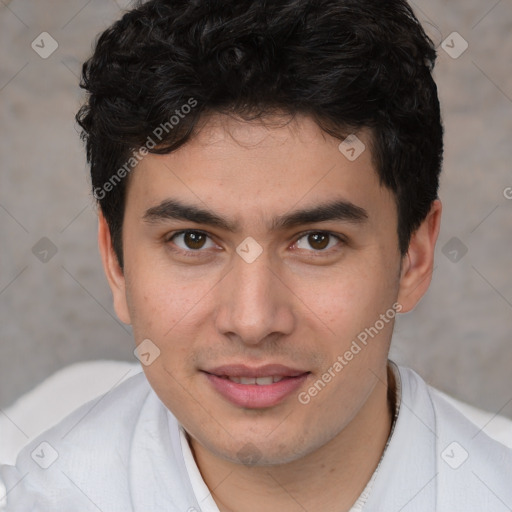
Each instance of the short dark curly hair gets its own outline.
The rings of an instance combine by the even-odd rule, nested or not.
[[[300,113],[311,116],[324,131],[340,139],[362,128],[370,128],[373,161],[382,184],[392,190],[397,201],[399,249],[406,254],[412,233],[419,227],[437,196],[443,149],[443,134],[437,90],[432,74],[436,56],[435,48],[405,0],[151,0],[139,4],[101,34],[91,58],[83,65],[81,87],[88,92],[87,100],[76,116],[85,142],[95,196],[108,224],[118,261],[123,268],[122,233],[126,187],[127,161],[135,166],[134,152],[137,147],[156,153],[168,153],[180,147],[196,133],[200,118],[208,113],[230,114],[249,121],[278,112],[293,115]],[[165,127],[156,145],[147,143],[159,127]]]

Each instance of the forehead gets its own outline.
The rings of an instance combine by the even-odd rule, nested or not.
[[[140,162],[130,178],[128,190],[127,205],[144,211],[171,197],[183,200],[188,204],[207,205],[216,211],[250,222],[286,212],[295,207],[310,207],[321,202],[344,200],[376,213],[383,208],[393,208],[394,202],[391,192],[382,187],[372,160],[370,133],[363,129],[340,146],[341,141],[327,134],[308,116],[297,116],[284,122],[282,118],[268,118],[258,121],[246,121],[222,115],[214,115],[204,120],[197,134],[186,144],[170,154],[162,155],[149,154]]]

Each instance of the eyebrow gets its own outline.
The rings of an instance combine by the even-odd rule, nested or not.
[[[345,200],[335,200],[311,207],[290,212],[272,219],[271,226],[271,231],[295,227],[302,225],[335,220],[359,224],[365,222],[368,218],[368,212],[363,208]],[[232,222],[209,210],[201,208],[191,204],[187,204],[175,199],[166,199],[156,206],[147,209],[143,216],[144,221],[150,223],[157,223],[169,220],[183,220],[208,225],[232,232],[240,231],[240,226],[238,222]]]

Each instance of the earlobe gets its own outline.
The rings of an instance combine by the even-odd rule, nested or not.
[[[407,254],[403,257],[399,291],[398,301],[402,306],[402,312],[407,312],[413,309],[427,290],[430,284],[433,272],[435,247],[440,227],[442,207],[441,201],[438,199],[433,202],[430,210],[427,216],[419,227],[413,234],[411,238]]]
[[[109,227],[100,209],[98,213],[98,244],[103,266],[113,297],[114,308],[118,317],[123,323],[127,324],[131,323],[130,317],[127,305],[125,276],[119,264],[117,257],[113,248]]]

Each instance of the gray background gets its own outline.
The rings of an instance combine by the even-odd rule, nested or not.
[[[117,18],[128,2],[109,0],[0,1],[0,131],[0,230],[2,243],[0,257],[0,409],[58,369],[73,362],[97,359],[120,359],[134,361],[130,330],[116,320],[96,247],[96,221],[83,150],[73,118],[83,98],[77,84],[81,63],[90,53],[95,35]],[[512,271],[512,200],[505,199],[504,190],[512,185],[512,0],[421,0],[412,5],[437,45],[446,39],[457,50],[461,45],[447,37],[456,30],[470,45],[458,59],[451,58],[440,46],[436,71],[446,130],[446,153],[441,195],[445,207],[432,287],[414,313],[401,316],[397,325],[392,355],[396,361],[412,366],[429,382],[460,399],[489,410],[512,416]],[[50,33],[60,46],[45,60],[30,47],[43,31]],[[33,253],[54,247],[58,251],[45,264]],[[450,260],[460,256],[463,246],[469,250],[457,263]]]

